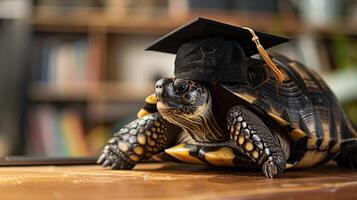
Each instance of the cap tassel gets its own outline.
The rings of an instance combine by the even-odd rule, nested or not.
[[[253,29],[246,27],[242,27],[245,29],[249,31],[252,35],[252,40],[256,45],[257,49],[259,53],[267,64],[270,69],[273,73],[276,78],[277,81],[281,84],[285,79],[284,75],[275,64],[271,59],[266,51],[262,45],[260,44],[258,36],[255,33]]]

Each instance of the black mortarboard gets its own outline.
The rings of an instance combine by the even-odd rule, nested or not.
[[[231,25],[203,18],[199,18],[188,23],[165,35],[156,41],[146,49],[154,51],[177,54],[175,61],[175,77],[207,82],[246,82],[246,72],[245,59],[258,52],[256,44],[256,40],[252,41],[254,32],[263,48],[268,48],[288,41],[288,39],[260,32],[253,31],[242,27],[238,27]]]

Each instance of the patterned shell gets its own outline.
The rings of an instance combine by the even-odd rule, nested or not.
[[[314,72],[308,69],[300,63],[278,54],[271,55],[273,61],[284,74],[285,79],[283,83],[279,84],[271,73],[266,70],[265,64],[260,58],[256,59],[250,59],[248,62],[248,72],[250,80],[250,86],[222,84],[220,85],[244,100],[254,105],[262,110],[286,129],[289,136],[293,142],[293,152],[288,162],[295,167],[307,167],[328,161],[334,157],[339,151],[340,143],[345,140],[352,137],[353,131],[352,125],[344,113],[335,96],[322,79]]]

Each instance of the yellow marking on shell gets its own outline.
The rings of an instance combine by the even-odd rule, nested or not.
[[[289,136],[290,134],[290,136],[295,142],[306,136],[306,133],[304,132],[300,129],[294,129],[290,132]]]
[[[341,146],[342,137],[341,139],[341,135],[342,134],[337,134],[336,141],[335,145],[331,148],[330,152],[335,153],[339,152],[341,149],[339,148],[341,148],[340,144]],[[340,120],[336,120],[336,129],[337,133],[339,133],[340,130],[341,132],[341,122]]]
[[[294,167],[295,168],[302,168],[311,167],[317,164],[323,160],[326,156],[327,155],[327,151],[317,151],[313,150],[311,151],[307,151],[302,158]]]
[[[134,147],[133,151],[138,155],[142,155],[143,153],[143,148],[139,146],[135,146],[137,147]]]
[[[316,149],[317,147],[316,142],[317,144],[316,131],[316,126],[315,128],[316,124],[314,123],[307,123],[307,129],[311,132],[311,136],[310,134],[309,137],[307,141],[307,145],[306,148],[309,149]]]
[[[137,117],[140,119],[141,119],[147,115],[151,113],[150,112],[142,108],[143,109],[139,109],[141,110],[137,113]]]
[[[287,163],[286,165],[286,169],[294,168],[296,165],[297,164]]]
[[[235,92],[235,94],[246,101],[250,103],[252,103],[256,101],[257,97],[250,94],[246,93]]]
[[[268,112],[269,116],[271,116],[274,120],[280,124],[280,125],[285,126],[289,125],[289,123],[285,120],[276,114],[272,112]]]
[[[157,133],[153,133],[152,137],[155,139],[159,138],[158,137],[158,134]]]
[[[138,161],[139,159],[140,158],[136,155],[131,155],[129,156],[130,160],[134,161]]]
[[[311,137],[309,138],[308,138],[306,147],[308,148],[306,149],[316,149],[317,147],[316,142],[317,144],[317,138],[315,137]]]
[[[245,140],[243,136],[240,136],[238,140],[238,142],[241,146],[243,144]]]
[[[214,151],[210,151],[205,153],[204,156],[205,160],[209,163],[215,166],[235,166],[233,162],[233,160],[235,156],[231,148],[226,147],[222,147]]]
[[[255,150],[255,151],[252,152],[252,156],[254,159],[258,159],[259,157],[259,152]]]
[[[185,148],[184,145],[185,144],[180,144],[165,150],[166,153],[183,162],[197,164],[204,164],[202,161],[197,158],[194,157],[189,154],[189,149]]]
[[[252,151],[254,148],[253,144],[251,142],[247,142],[245,145],[245,149],[248,151]]]
[[[319,150],[327,150],[329,146],[329,143],[331,139],[330,135],[330,131],[329,124],[325,121],[324,121],[320,124],[322,124],[323,136],[321,145],[319,146]]]
[[[330,150],[331,153],[336,153],[340,151],[340,142],[337,142]]]
[[[123,142],[119,142],[119,146],[118,144],[120,150],[124,151],[124,152],[128,151],[128,144]]]
[[[292,61],[287,64],[292,67],[300,74],[303,79],[307,79],[308,77],[308,76],[304,70],[302,70],[301,66],[296,62],[294,61]]]
[[[143,135],[139,135],[137,139],[140,145],[141,144],[143,145],[146,144],[146,137]]]
[[[149,104],[156,104],[157,103],[157,99],[155,93],[149,96],[145,99],[145,102]]]
[[[160,126],[160,122],[156,121],[155,122],[155,126],[159,127]]]

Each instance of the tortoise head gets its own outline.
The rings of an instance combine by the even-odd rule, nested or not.
[[[208,89],[202,84],[189,80],[173,78],[163,78],[156,83],[157,108],[160,113],[167,121],[180,127],[191,136],[194,140],[202,142],[216,142],[224,139],[225,135],[219,127],[214,118],[212,110],[212,98]]]
[[[195,115],[199,112],[208,104],[209,100],[209,94],[208,90],[203,85],[193,81],[189,80],[173,78],[164,78],[156,82],[156,96],[158,100],[157,107],[160,113],[179,114],[188,117]]]

